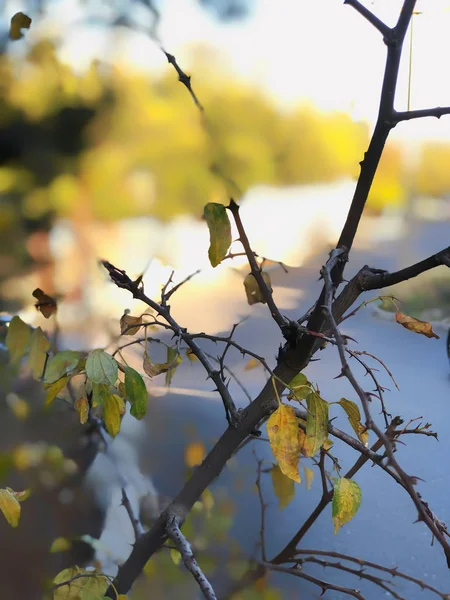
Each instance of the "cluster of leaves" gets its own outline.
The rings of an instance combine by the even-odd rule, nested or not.
[[[100,408],[107,431],[114,438],[120,430],[121,419],[126,410],[126,401],[130,404],[130,413],[139,420],[146,414],[148,395],[145,384],[140,374],[129,366],[120,364],[114,357],[101,349],[95,349],[86,355],[78,351],[65,350],[51,354],[50,341],[40,327],[34,329],[15,316],[8,327],[6,343],[12,362],[16,363],[25,357],[33,378],[42,382],[46,391],[45,405],[48,407],[67,387],[73,378],[81,376],[83,382],[81,386],[74,386],[74,389],[80,388],[73,407],[78,411],[81,424],[87,423],[90,411]]]
[[[299,461],[301,454],[305,457],[314,458],[321,450],[328,451],[333,443],[328,439],[329,404],[337,404],[343,408],[353,429],[360,440],[368,446],[368,432],[362,424],[359,407],[352,401],[342,398],[336,403],[329,403],[321,397],[318,389],[309,382],[304,374],[300,373],[288,385],[289,390],[288,399],[306,403],[307,417],[306,422],[297,416],[293,407],[280,402],[278,407],[267,420],[267,431],[272,451],[277,463],[271,473],[275,492],[279,498],[280,508],[286,507],[295,495],[294,482],[300,483]],[[336,533],[342,525],[352,519],[359,507],[361,500],[361,492],[357,482],[340,477],[335,480],[332,513]],[[314,473],[305,467],[305,476],[309,487]]]

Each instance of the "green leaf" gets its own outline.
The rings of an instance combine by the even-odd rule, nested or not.
[[[208,254],[211,265],[215,267],[222,262],[227,253],[232,241],[231,232],[231,226],[225,206],[218,203],[208,203],[204,209],[204,216],[208,226],[210,235],[210,245]]]
[[[11,362],[17,363],[20,359],[27,351],[30,343],[32,329],[17,316],[14,316],[9,325],[5,342],[10,354]]]
[[[306,397],[307,407],[307,414],[306,437],[309,457],[315,456],[327,438],[328,430],[328,403],[324,400],[316,392],[312,392]]]
[[[49,406],[57,396],[64,388],[67,384],[69,380],[69,376],[65,376],[60,379],[54,382],[47,387],[47,395],[45,401],[45,406]]]
[[[362,494],[359,485],[353,480],[344,478],[340,478],[335,482],[332,504],[332,518],[334,525],[334,533],[336,534],[342,526],[344,524],[350,521],[356,514],[360,506]]]
[[[21,509],[20,505],[18,501],[14,496],[12,492],[8,489],[0,489],[0,510],[3,514],[9,524],[13,527],[17,527],[19,522]]]
[[[40,327],[34,330],[31,336],[29,359],[28,362],[34,379],[39,380],[42,378],[48,354],[48,350],[50,349],[50,343]]]
[[[295,488],[294,481],[283,473],[278,465],[274,464],[271,470],[272,485],[279,502],[279,509],[282,510],[291,502],[295,495]]]
[[[67,350],[56,353],[47,363],[44,375],[44,383],[51,383],[55,382],[67,374],[72,374],[76,371],[82,357],[79,352],[68,350]]]
[[[86,570],[77,566],[73,566],[60,572],[54,579],[54,584],[59,585],[68,582],[67,585],[62,585],[53,590],[53,600],[102,600],[109,586],[109,581],[105,576],[91,571]],[[86,575],[84,577],[73,578],[81,575]]]
[[[86,373],[88,377],[93,383],[114,385],[116,383],[118,376],[118,366],[116,360],[110,355],[103,350],[99,349],[91,351],[86,361]]]
[[[289,386],[294,392],[290,391],[288,395],[288,399],[302,400],[306,398],[311,391],[311,384],[303,373],[299,373],[290,381]]]
[[[130,367],[125,367],[125,390],[127,398],[131,405],[130,413],[137,419],[142,419],[146,413],[148,401],[148,393],[143,379],[139,373]]]
[[[167,361],[168,369],[166,373],[165,384],[169,387],[173,377],[173,376],[177,367],[182,361],[182,356],[178,352],[176,348],[168,347],[167,350]]]
[[[344,398],[341,398],[338,404],[343,408],[347,415],[350,424],[360,441],[366,446],[368,442],[369,434],[365,427],[362,425],[360,411],[358,405],[351,401]]]
[[[103,410],[103,418],[107,432],[114,438],[120,432],[121,418],[121,408],[123,404],[123,400],[118,396],[107,391],[103,390],[101,394]]]

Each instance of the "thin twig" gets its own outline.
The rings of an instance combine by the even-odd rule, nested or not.
[[[195,558],[190,544],[181,531],[179,525],[179,518],[175,513],[169,517],[167,524],[167,534],[176,546],[182,557],[186,568],[190,571],[197,582],[198,583],[204,597],[208,600],[217,600],[216,595],[210,583],[200,568]]]

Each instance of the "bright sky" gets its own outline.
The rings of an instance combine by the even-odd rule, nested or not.
[[[202,9],[196,0],[163,0],[159,35],[165,48],[176,56],[183,67],[189,70],[189,51],[194,44],[209,44],[214,50],[207,55],[220,66],[225,65],[234,76],[245,79],[273,97],[281,105],[288,108],[299,102],[310,101],[323,110],[339,109],[349,112],[357,119],[375,120],[385,59],[385,48],[380,34],[352,8],[343,4],[342,0],[255,0],[253,12],[249,18],[230,25],[219,22]],[[438,105],[450,105],[450,78],[447,67],[450,54],[450,0],[418,0],[417,9],[423,12],[414,18],[413,57],[411,108],[420,108]],[[152,41],[142,34],[132,34],[122,31],[112,40],[99,34],[98,29],[75,28],[71,25],[66,30],[63,58],[82,65],[94,57],[124,61],[146,70],[169,68],[165,58]],[[394,135],[412,140],[424,137],[450,138],[450,116],[440,119],[429,119],[403,124],[397,128]],[[86,5],[80,7],[75,0],[65,0],[58,3],[52,13],[55,27],[61,31],[76,15],[82,18]],[[396,21],[402,0],[365,0],[365,4],[390,25]],[[409,37],[406,42],[397,95],[397,109],[407,109]],[[193,72],[193,82],[203,74]]]

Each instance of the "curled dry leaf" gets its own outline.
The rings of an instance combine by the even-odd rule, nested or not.
[[[17,40],[23,37],[22,29],[29,29],[32,22],[32,18],[21,12],[17,12],[11,19],[10,28],[9,32],[9,36],[11,40]]]
[[[120,324],[121,334],[124,335],[131,336],[137,334],[143,324],[142,318],[133,316],[126,310],[122,316],[120,320]]]
[[[290,406],[280,405],[269,418],[267,422],[267,430],[270,443],[273,454],[282,472],[290,478],[299,483],[301,482],[298,465],[301,449],[299,434],[299,429],[294,409]]]
[[[252,273],[249,273],[244,280],[244,286],[247,298],[248,304],[251,305],[258,303],[262,303],[265,304],[266,302],[256,279]],[[271,282],[269,274],[265,271],[261,271],[262,277],[268,288],[271,293],[272,291]]]
[[[37,302],[35,304],[36,309],[47,319],[56,313],[57,309],[57,304],[56,299],[44,293],[40,288],[36,288],[31,294],[36,298]]]
[[[395,317],[397,322],[407,329],[411,331],[416,333],[421,334],[429,338],[434,338],[439,339],[439,336],[433,331],[431,323],[424,321],[419,320],[413,317],[408,316],[404,314],[397,310]]]
[[[146,374],[151,378],[152,378],[162,373],[166,373],[168,371],[169,367],[168,363],[154,363],[151,361],[147,352],[144,352],[143,368]]]

